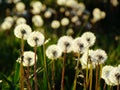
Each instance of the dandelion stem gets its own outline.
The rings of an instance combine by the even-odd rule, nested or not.
[[[66,56],[66,50],[65,50],[63,62],[62,74],[61,85],[61,90],[64,90],[64,80],[65,68]]]
[[[78,73],[79,69],[78,68],[79,64],[80,54],[78,54],[78,58],[76,66],[75,78],[74,79],[74,85],[73,90],[76,90],[77,78]]]
[[[24,40],[22,36],[21,43],[21,56],[20,69],[20,90],[24,90],[24,72],[23,63],[22,65],[23,60],[24,56],[23,58],[24,48]]]
[[[88,87],[88,63],[87,61],[86,73],[85,85],[86,90]]]
[[[90,81],[90,90],[92,90],[92,74],[93,72],[92,67],[92,63],[90,63],[90,73],[89,77]]]
[[[104,85],[103,90],[106,90],[106,83],[104,83]]]
[[[52,64],[52,90],[55,90],[55,83],[54,79],[55,75],[55,71],[54,60],[51,61],[53,61]]]
[[[99,62],[97,66],[96,64],[96,82],[95,86],[96,90],[99,90],[98,81],[98,75],[99,71],[98,73],[99,66],[98,68]]]
[[[26,75],[27,81],[27,89],[30,90],[31,90],[31,86],[29,78],[30,73],[29,66],[27,66],[26,74],[28,75]]]
[[[35,86],[35,90],[38,90],[37,82],[37,78],[36,67],[36,53],[37,45],[35,45],[34,49],[35,55],[34,62],[35,60],[34,69],[34,80]]]

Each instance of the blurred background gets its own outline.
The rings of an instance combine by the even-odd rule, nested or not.
[[[118,0],[75,0],[79,3],[81,3],[84,5],[79,7],[85,7],[83,13],[82,11],[82,15],[78,16],[79,19],[71,20],[75,15],[76,13],[72,6],[69,7],[62,5],[57,4],[57,0],[39,0],[42,4],[42,9],[40,13],[36,13],[39,15],[41,15],[42,19],[43,19],[44,23],[41,27],[33,25],[32,17],[36,14],[32,12],[30,11],[34,8],[29,4],[33,1],[38,1],[36,0],[0,0],[0,26],[0,72],[1,72],[8,76],[11,75],[11,74],[14,69],[16,61],[19,56],[20,52],[20,40],[15,37],[13,32],[15,27],[17,18],[21,17],[25,18],[27,24],[29,24],[34,30],[37,29],[41,31],[41,32],[45,34],[46,40],[51,37],[52,41],[48,44],[56,43],[59,37],[63,35],[71,35],[74,37],[80,36],[83,32],[87,31],[91,31],[95,34],[97,39],[95,45],[93,46],[94,50],[96,48],[100,48],[104,49],[107,53],[108,55],[108,59],[106,63],[108,65],[116,65],[120,64],[120,1]],[[66,26],[61,26],[56,30],[52,30],[56,28],[51,28],[51,22],[56,19],[60,20],[65,17],[66,17],[70,20],[70,24]],[[97,11],[103,11],[105,16],[101,19],[98,18],[98,20],[94,19],[96,17],[93,13],[93,12],[95,8],[100,9]],[[16,10],[16,4],[19,2],[23,2],[25,5],[25,12],[20,12]],[[12,17],[14,19],[12,26],[6,25],[4,27],[3,23],[8,16]],[[25,50],[29,50],[32,48],[25,44]],[[67,71],[65,72],[69,74],[69,70],[72,68],[68,68],[68,73]]]

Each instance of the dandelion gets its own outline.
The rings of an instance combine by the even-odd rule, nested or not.
[[[69,23],[69,19],[67,18],[62,18],[61,22],[62,26],[67,26]]]
[[[64,36],[60,37],[57,44],[60,48],[62,51],[63,52],[64,52],[68,53],[72,51],[72,44],[73,38],[70,36]]]
[[[53,20],[51,24],[51,27],[54,29],[56,29],[60,27],[60,22],[57,20]]]
[[[14,30],[14,33],[17,38],[24,38],[22,39],[26,40],[30,34],[32,30],[30,26],[26,24],[19,24],[21,25],[17,25]]]
[[[107,59],[107,55],[105,51],[101,49],[98,49],[94,51],[91,56],[91,61],[97,64],[103,64]]]
[[[49,10],[47,10],[44,14],[45,19],[46,18],[50,18],[52,16],[52,12]]]
[[[6,17],[4,21],[6,21],[12,24],[14,23],[14,18],[10,16]]]
[[[95,41],[96,41],[96,37],[95,37],[94,33],[90,32],[86,32],[82,34],[81,38],[84,38],[82,39],[88,42],[88,45],[89,47],[94,45]]]
[[[84,53],[87,49],[88,47],[88,43],[80,37],[77,37],[73,42],[73,46],[72,44],[73,48],[73,52],[78,53]]]
[[[0,25],[2,26],[0,26],[2,30],[9,30],[12,26],[12,24],[10,22],[6,21],[5,21]]]
[[[42,26],[44,22],[41,16],[40,15],[36,15],[32,17],[32,21],[35,26],[37,27],[41,27]]]
[[[53,90],[55,90],[55,81],[54,83],[55,71],[54,60],[58,58],[62,55],[62,52],[60,48],[56,45],[50,45],[46,50],[46,56],[50,59],[52,60],[52,86]]]
[[[55,59],[59,58],[62,54],[62,52],[60,48],[56,45],[50,45],[46,50],[46,54],[49,59]]]
[[[16,23],[17,25],[22,24],[26,24],[26,22],[27,22],[25,18],[21,17],[19,18],[17,18]]]
[[[39,46],[41,46],[44,42],[45,37],[44,36],[41,32],[37,31],[33,31],[29,36],[27,40],[28,44],[32,47]]]
[[[104,89],[105,90],[106,88],[106,84],[112,86],[114,85],[109,79],[110,74],[111,70],[115,67],[108,65],[104,66],[102,69],[102,73],[101,78],[105,80]]]
[[[27,67],[28,66],[33,66],[35,63],[34,58],[35,60],[35,53],[31,51],[24,51],[23,56],[23,66]],[[37,54],[36,56],[36,61],[37,59]]]
[[[30,4],[30,5],[32,8],[31,12],[33,13],[31,14],[39,14],[41,11],[42,7],[42,3],[39,1],[32,1]]]
[[[25,4],[22,2],[17,2],[16,4],[16,8],[17,12],[20,12],[21,13],[25,11]]]
[[[66,4],[66,0],[57,0],[57,4],[61,6],[61,5],[65,5]]]
[[[120,83],[120,67],[113,67],[115,68],[111,69],[110,74],[108,78],[109,78],[110,82],[116,85],[119,85]]]
[[[117,0],[110,0],[110,3],[115,7],[119,5],[119,1]]]

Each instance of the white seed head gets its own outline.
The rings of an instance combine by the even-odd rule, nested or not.
[[[46,18],[50,18],[52,16],[52,12],[48,10],[44,13],[44,17]]]
[[[54,60],[52,59],[56,59],[60,57],[61,57],[62,53],[61,49],[56,45],[50,45],[46,50],[46,55],[48,58]]]
[[[69,19],[67,18],[63,18],[61,21],[62,26],[67,26],[69,23]]]
[[[45,37],[44,36],[41,32],[37,31],[33,31],[29,36],[27,40],[28,44],[32,47],[39,46],[41,46],[44,42]]]
[[[89,43],[88,44],[89,47],[94,45],[94,44],[96,40],[96,35],[95,37],[94,33],[90,32],[86,32],[82,34],[81,38]]]
[[[22,17],[18,18],[17,17],[16,23],[17,25],[22,24],[26,24],[26,19]]]
[[[57,44],[60,48],[62,51],[63,52],[68,53],[72,51],[72,46],[73,38],[70,36],[63,36],[61,37],[60,37]]]
[[[51,27],[54,29],[56,29],[60,27],[60,22],[57,20],[53,20],[51,24]]]
[[[10,22],[6,21],[4,21],[1,25],[1,29],[4,30],[9,30],[12,26],[12,24]]]
[[[105,51],[101,49],[98,49],[94,51],[93,52],[91,55],[91,61],[97,64],[103,64],[107,59],[107,55]]]
[[[80,37],[78,37],[74,39],[72,47],[73,47],[73,52],[80,53],[84,53],[88,48],[88,43]]]
[[[26,40],[32,31],[31,27],[29,25],[25,24],[20,24],[16,26],[14,30],[14,35],[18,38],[24,38],[22,39]]]
[[[16,8],[17,12],[24,12],[25,10],[25,4],[22,2],[17,2],[16,4]]]
[[[41,27],[44,23],[44,22],[41,16],[39,15],[34,15],[32,18],[32,20],[33,24],[37,27]]]
[[[35,62],[35,53],[31,51],[25,51],[23,54],[23,66],[33,66]],[[36,61],[37,59],[37,54],[36,56]]]

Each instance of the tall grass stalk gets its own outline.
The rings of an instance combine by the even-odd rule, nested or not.
[[[55,67],[54,62],[55,64],[54,58],[52,61],[52,90],[55,90],[55,78],[54,80],[55,74]]]
[[[65,50],[64,54],[63,63],[62,72],[61,85],[61,90],[64,90],[64,80],[65,68],[66,56],[66,54],[67,50]]]
[[[35,90],[38,90],[37,82],[37,78],[36,67],[37,69],[36,62],[36,55],[37,43],[34,48],[35,57],[34,59],[35,63],[34,66],[34,80],[35,86]]]
[[[24,56],[23,58],[24,48],[24,40],[22,35],[21,44],[21,56],[20,69],[20,90],[24,90],[24,72],[23,63],[22,65],[23,60]]]
[[[51,88],[48,76],[47,69],[47,65],[45,52],[46,51],[45,48],[45,43],[43,44],[43,48],[44,60],[44,73],[45,77],[47,80],[47,86],[48,90],[51,90]]]
[[[79,69],[78,69],[80,57],[80,53],[78,53],[78,58],[76,66],[76,70],[75,74],[74,83],[73,90],[76,90],[77,78],[78,72],[79,74]]]

